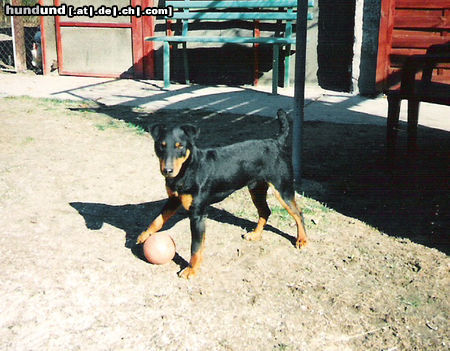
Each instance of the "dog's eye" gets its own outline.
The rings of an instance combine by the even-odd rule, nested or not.
[[[165,142],[163,142],[160,144],[162,148],[165,148],[167,145],[167,143]]]
[[[184,148],[182,144],[178,143],[177,144],[176,142],[175,147],[180,150]]]

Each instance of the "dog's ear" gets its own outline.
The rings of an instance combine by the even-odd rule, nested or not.
[[[200,132],[200,130],[196,127],[192,125],[188,124],[189,125],[184,125],[180,127],[184,132],[191,140],[195,140],[198,136]]]
[[[150,126],[149,131],[150,129],[150,134],[152,135],[153,139],[157,140],[164,131],[166,131],[166,126],[162,124],[158,124]]]

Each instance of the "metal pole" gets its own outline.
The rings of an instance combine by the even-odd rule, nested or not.
[[[304,108],[305,74],[306,50],[307,17],[308,9],[308,0],[298,0],[297,11],[296,34],[296,47],[295,72],[294,105],[292,151],[292,159],[294,176],[294,180],[297,186],[301,184],[302,164],[302,152]]]

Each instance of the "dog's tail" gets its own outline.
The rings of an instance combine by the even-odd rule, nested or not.
[[[283,146],[285,147],[289,132],[289,123],[286,112],[282,109],[278,109],[277,114],[278,120],[280,124],[280,133],[278,137],[278,143]]]

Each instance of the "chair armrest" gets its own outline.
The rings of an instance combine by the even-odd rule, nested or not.
[[[446,53],[418,55],[413,55],[407,58],[402,69],[401,90],[402,95],[414,95],[415,91],[415,76],[418,71],[423,71],[422,76],[422,83],[426,84],[431,82],[432,72],[437,65],[441,63],[450,63],[450,53],[446,52]]]

